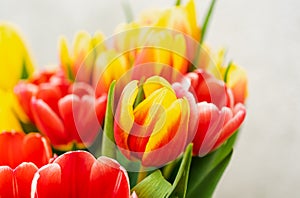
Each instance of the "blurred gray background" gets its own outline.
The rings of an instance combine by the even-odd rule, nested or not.
[[[265,198],[300,197],[300,170],[299,166],[300,160],[300,90],[300,66],[299,62],[300,42],[300,0],[263,0],[242,1],[238,0],[218,0],[212,22],[209,28],[207,41],[215,51],[222,47],[226,47],[228,60],[234,60],[248,71],[249,79],[249,98],[247,103],[248,111],[247,117],[234,152],[233,158],[218,187],[214,197],[219,198]],[[92,0],[79,1],[75,0],[29,0],[25,1],[9,0],[0,0],[0,20],[8,20],[18,25],[26,39],[37,64],[41,67],[58,62],[57,42],[60,35],[66,35],[71,40],[76,31],[83,29],[92,33],[100,29],[107,35],[111,35],[116,25],[125,20],[121,5],[121,0],[100,1]],[[154,0],[150,1],[142,0],[130,0],[134,14],[149,7],[166,7],[172,5],[176,0]],[[202,16],[210,1],[204,1],[196,0],[199,22],[203,20]]]

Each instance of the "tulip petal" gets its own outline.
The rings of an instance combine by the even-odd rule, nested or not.
[[[129,180],[125,169],[120,166],[117,162],[107,157],[101,156],[97,160],[93,165],[91,169],[89,190],[88,197],[101,197],[106,198],[121,197],[128,198],[130,197],[130,193]]]
[[[142,164],[146,166],[160,166],[177,158],[184,150],[188,136],[188,131],[189,109],[189,105],[187,99],[177,99],[170,107],[166,109],[165,114],[166,114],[165,119],[163,122],[158,121],[159,124],[156,125],[150,137],[142,160]]]
[[[17,167],[23,160],[22,152],[21,146],[23,143],[23,139],[25,135],[26,134],[13,132],[12,133],[8,132],[5,132],[0,134],[0,165],[7,165],[13,168]]]
[[[163,87],[164,87],[168,88],[171,92],[175,93],[172,88],[172,87],[168,81],[161,77],[157,76],[153,76],[153,77],[148,78],[144,84],[143,85],[143,89],[146,99],[149,96],[155,91]]]
[[[39,172],[36,172],[32,181],[31,193],[31,197],[38,198],[44,198],[63,197],[68,197],[65,191],[65,186],[61,186],[61,169],[59,165],[55,163],[53,163],[44,166],[37,171]]]
[[[25,162],[21,164],[14,170],[14,176],[16,180],[16,184],[17,188],[18,197],[27,197],[29,198],[31,193],[31,184],[35,173],[37,172],[38,168],[32,163],[25,163]]]
[[[205,102],[200,102],[202,103],[198,103],[199,119],[199,123],[197,132],[193,142],[194,142],[194,146],[193,150],[194,154],[198,155],[199,156],[203,156],[208,153],[212,149],[220,134],[221,133],[219,133],[223,125],[224,117],[223,119],[219,110],[214,104]]]
[[[61,169],[61,185],[64,186],[64,190],[62,191],[66,192],[65,196],[63,197],[86,197],[87,191],[88,193],[89,183],[89,177],[91,169],[92,166],[95,160],[95,159],[90,153],[82,151],[75,151],[73,152],[69,152],[63,155],[64,156],[60,156],[52,163],[56,163],[60,165]]]
[[[22,150],[23,155],[24,157],[23,161],[32,162],[38,167],[40,167],[44,165],[49,163],[49,160],[52,156],[52,151],[50,145],[50,143],[43,137],[40,134],[36,133],[31,133],[27,135],[26,135],[23,141]]]
[[[63,123],[60,119],[55,113],[43,100],[33,97],[31,101],[31,109],[33,113],[34,118],[38,128],[39,128],[41,132],[48,136],[51,141],[53,145],[58,145],[65,144],[69,143],[65,132]]]
[[[16,194],[16,187],[14,183],[13,171],[10,167],[6,166],[0,166],[0,193],[1,197],[8,198],[14,198]]]
[[[235,105],[233,112],[233,116],[226,124],[222,129],[220,133],[220,136],[214,146],[214,149],[218,148],[221,144],[225,142],[230,136],[234,134],[239,127],[240,127],[246,116],[246,109],[244,105],[240,103],[239,103]]]
[[[133,105],[135,101],[136,96],[137,98],[138,90],[137,81],[132,81],[126,85],[121,95],[117,108],[115,116],[114,125],[114,135],[116,143],[120,149],[122,149],[123,154],[124,154],[128,157],[131,155],[127,152],[129,151],[127,143],[129,134],[134,122]]]

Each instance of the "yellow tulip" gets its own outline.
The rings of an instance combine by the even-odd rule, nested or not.
[[[14,26],[8,23],[0,22],[0,89],[7,90],[12,90],[13,88],[21,78],[27,78],[33,73],[34,69],[33,63],[29,55],[29,53],[23,40],[17,30]]]
[[[143,25],[150,26],[165,28],[182,32],[192,37],[197,40],[199,40],[200,36],[200,29],[197,23],[197,20],[195,7],[194,0],[190,0],[186,5],[182,6],[175,6],[169,9],[161,11],[157,10],[145,11],[147,12],[143,13],[138,21]]]
[[[89,79],[91,74],[96,57],[99,53],[105,49],[104,45],[100,45],[104,40],[104,36],[101,32],[96,32],[93,37],[88,33],[84,31],[79,31],[75,36],[73,41],[73,45],[71,49],[69,49],[66,37],[61,37],[59,44],[59,49],[60,65],[66,73],[70,79],[74,80],[80,68],[80,75],[84,78]]]

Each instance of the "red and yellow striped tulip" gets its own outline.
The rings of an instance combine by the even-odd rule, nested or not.
[[[120,97],[117,107],[114,126],[114,135],[117,146],[128,159],[141,161],[142,165],[147,166],[161,166],[177,158],[183,151],[187,143],[188,135],[188,130],[190,110],[189,104],[187,98],[177,98],[176,94],[171,85],[164,79],[158,76],[154,76],[149,78],[148,78],[142,86],[145,98],[138,105],[134,105],[139,90],[138,81],[132,81],[125,86]]]

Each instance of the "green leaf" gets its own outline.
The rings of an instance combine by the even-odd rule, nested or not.
[[[172,188],[170,192],[168,193],[168,197],[177,197],[184,198],[186,195],[187,188],[188,182],[189,172],[192,159],[192,152],[193,144],[189,144],[184,154],[178,173],[172,186]]]
[[[106,110],[104,125],[103,137],[102,142],[102,155],[115,159],[116,157],[116,153],[114,135],[114,122],[113,111],[114,93],[116,81],[113,81],[110,86],[109,90],[108,95]]]
[[[228,74],[231,68],[232,64],[232,62],[229,62],[229,63],[226,69],[224,77],[224,82],[227,83],[228,79]]]
[[[204,179],[200,184],[198,187],[198,190],[196,191],[189,192],[188,197],[194,198],[192,197],[207,198],[211,198],[213,195],[215,189],[221,177],[227,166],[228,165],[232,155],[233,150],[231,150],[231,152],[211,171]]]
[[[213,192],[220,178],[228,163],[225,163],[224,160],[229,162],[230,158],[232,151],[233,146],[235,142],[238,132],[236,132],[230,139],[219,148],[215,151],[201,158],[199,157],[193,157],[191,165],[188,187],[187,197],[192,197],[201,195],[201,198],[208,198],[212,196],[208,194],[202,194],[202,192]],[[207,186],[205,184],[210,177],[211,180],[215,178],[214,183],[216,185]],[[221,166],[222,162],[224,164]]]
[[[167,193],[172,189],[172,185],[166,180],[164,178],[162,175],[160,170],[158,170],[151,174],[139,183],[131,190],[132,192],[134,191],[136,192],[138,197],[141,198],[151,198],[149,197],[157,198],[161,198],[166,197]]]
[[[122,0],[122,5],[125,16],[127,23],[128,23],[132,22],[134,17],[133,16],[132,10],[130,4],[128,0]]]
[[[215,6],[216,0],[212,0],[208,11],[205,18],[202,28],[201,35],[200,43],[202,44],[206,35],[207,28],[210,21],[211,17],[212,14]]]
[[[29,74],[26,66],[26,61],[24,60],[23,59],[22,70],[20,79],[28,79],[29,78]]]
[[[25,123],[19,120],[20,123],[23,130],[26,134],[32,132],[39,132],[39,131],[36,126],[32,123],[31,122]]]
[[[73,82],[75,81],[75,76],[74,75],[70,64],[67,64],[67,75],[69,80]]]

